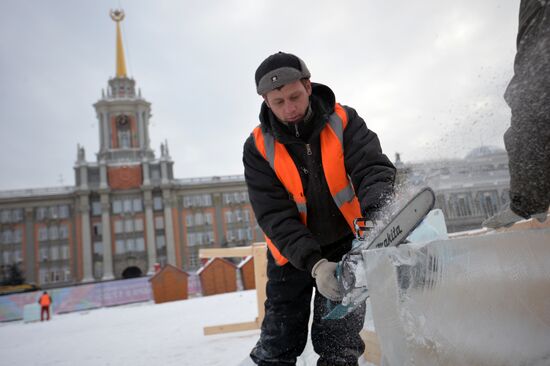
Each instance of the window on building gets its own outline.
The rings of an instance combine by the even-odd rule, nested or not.
[[[117,239],[115,242],[115,246],[116,254],[124,254],[126,251],[125,245],[125,241],[121,239]]]
[[[103,255],[103,243],[99,241],[93,243],[93,253],[97,255]]]
[[[93,201],[91,202],[92,214],[93,216],[97,216],[101,215],[102,212],[101,207],[101,203],[98,201]]]
[[[126,242],[126,248],[127,250],[132,252],[136,251],[136,246],[135,239],[133,238],[128,238]]]
[[[233,230],[228,230],[226,234],[226,238],[228,242],[231,242],[235,240],[235,239],[234,235]]]
[[[164,235],[159,235],[157,236],[156,237],[156,247],[159,249],[161,249],[165,247],[166,246],[165,239]]]
[[[478,201],[480,202],[481,206],[482,213],[485,217],[489,217],[494,215],[498,210],[498,193],[495,189],[495,191],[481,192],[478,195]]]
[[[49,273],[47,269],[40,269],[40,279],[41,283],[46,284],[50,282],[49,279]]]
[[[12,222],[17,223],[21,222],[23,219],[23,209],[14,209],[12,212]]]
[[[189,254],[189,263],[191,268],[198,268],[200,265],[200,260],[198,256],[198,252],[196,250],[192,250]]]
[[[100,222],[96,222],[92,224],[92,235],[96,237],[102,235],[102,223]]]
[[[204,217],[205,221],[205,224],[210,225],[212,225],[212,214],[210,213],[206,213]]]
[[[250,214],[249,210],[245,209],[243,212],[244,216],[244,221],[247,223],[251,222],[250,221]]]
[[[47,208],[45,207],[40,207],[36,209],[36,216],[37,220],[44,220],[47,216]]]
[[[59,233],[58,226],[50,226],[48,230],[48,238],[51,240],[55,240],[59,239]]]
[[[235,218],[237,222],[241,222],[243,219],[242,211],[240,210],[235,210],[234,213]]]
[[[195,233],[188,233],[187,236],[187,245],[190,246],[188,247],[197,245],[197,238]]]
[[[48,240],[48,231],[46,227],[40,227],[38,230],[38,237],[39,241],[44,241]]]
[[[158,230],[164,229],[164,217],[162,216],[156,216],[155,219],[155,228]]]
[[[58,260],[59,258],[59,248],[56,246],[50,246],[49,251],[49,259],[54,260]]]
[[[158,196],[154,196],[153,199],[153,209],[156,211],[162,210],[163,208],[163,202],[162,197]]]
[[[130,148],[131,146],[131,131],[128,129],[120,129],[119,127],[118,133],[119,147],[122,148]]]
[[[193,220],[193,215],[191,214],[187,214],[186,217],[186,226],[188,227],[192,227],[194,223]]]
[[[58,206],[50,206],[48,210],[48,216],[53,219],[55,219],[59,218]]]
[[[40,255],[40,260],[43,261],[47,261],[48,259],[48,254],[49,252],[47,247],[40,247],[39,251]]]
[[[215,242],[215,238],[214,233],[213,231],[209,231],[205,234],[207,234],[207,241],[209,244],[213,244]]]
[[[11,212],[8,210],[4,210],[0,211],[0,222],[3,223],[9,223],[11,220]]]
[[[126,212],[132,212],[132,200],[130,199],[125,199],[123,202],[123,211]]]
[[[61,239],[68,239],[69,235],[68,225],[66,224],[61,224],[59,227],[59,235]],[[100,234],[101,232],[101,227],[100,229]]]
[[[458,194],[456,198],[456,207],[457,215],[458,217],[462,217],[471,216],[472,212],[471,211],[471,207],[470,200],[468,196],[464,194]]]
[[[103,263],[101,262],[95,262],[94,265],[94,277],[98,279],[102,278],[103,274]]]
[[[124,232],[123,225],[123,221],[121,220],[115,220],[115,234],[120,234]]]
[[[133,224],[133,220],[131,219],[126,219],[124,222],[124,230],[126,233],[130,233],[134,232]]]
[[[222,197],[223,197],[223,201],[224,205],[228,205],[232,203],[232,200],[233,196],[229,193],[224,193]]]
[[[122,211],[122,201],[118,200],[114,200],[116,201],[113,201],[113,213],[116,214],[120,214]]]
[[[151,179],[154,180],[160,180],[160,171],[158,166],[151,166]]]
[[[225,214],[225,219],[226,223],[232,223],[233,221],[233,213],[230,211],[226,211]]]
[[[60,248],[60,253],[61,259],[65,260],[69,259],[69,246],[67,245],[62,245]]]
[[[134,199],[133,200],[133,212],[141,212],[143,211],[142,204],[142,200],[138,198]]]
[[[2,240],[3,244],[9,244],[13,243],[13,233],[11,230],[7,229],[2,232]]]
[[[204,194],[202,197],[201,202],[202,200],[202,206],[212,206],[212,199],[210,194]]]
[[[69,269],[70,268],[65,267],[64,269],[65,279],[66,281],[70,281],[71,279],[71,273]]]
[[[202,225],[203,225],[203,214],[200,212],[196,212],[194,218],[195,225],[199,226]]]
[[[139,218],[134,220],[134,228],[136,232],[142,232],[143,230],[143,219]]]
[[[21,243],[22,241],[22,233],[21,229],[18,228],[13,230],[13,242],[16,243]]]
[[[139,237],[135,239],[136,249],[136,250],[141,252],[145,251],[145,242],[143,237]]]
[[[247,228],[246,231],[246,238],[248,241],[252,241],[253,239],[253,232],[251,228]]]
[[[58,210],[59,218],[64,219],[68,218],[69,216],[69,206],[67,205],[61,205]]]

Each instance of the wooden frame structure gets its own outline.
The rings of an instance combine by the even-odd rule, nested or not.
[[[199,249],[199,258],[204,258],[223,257],[227,258],[232,257],[246,257],[252,255],[254,259],[254,275],[256,288],[258,316],[255,320],[248,322],[227,324],[223,325],[209,326],[203,328],[204,335],[210,335],[230,332],[234,332],[259,329],[263,320],[265,313],[264,305],[266,297],[267,267],[267,247],[265,243],[255,243],[251,246],[228,248]]]

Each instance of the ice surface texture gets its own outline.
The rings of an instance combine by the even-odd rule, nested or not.
[[[381,342],[382,352],[390,365],[480,365],[494,366],[531,365],[550,365],[550,229],[497,233],[474,237],[440,240],[422,244],[411,244],[393,248],[370,250],[367,254],[367,274],[375,328]]]

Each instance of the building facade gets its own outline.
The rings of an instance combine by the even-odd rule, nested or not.
[[[508,157],[505,150],[498,148],[484,146],[474,149],[464,159],[440,160],[406,164],[401,166],[401,170],[405,172],[402,178],[405,185],[420,186],[429,186],[436,192],[436,208],[442,209],[449,232],[454,232],[479,229],[484,220],[498,212],[509,200],[509,182]]]
[[[263,240],[263,236],[254,219],[243,176],[232,176],[186,179],[174,179],[173,164],[167,143],[161,144],[159,158],[150,146],[149,123],[152,105],[136,91],[135,81],[127,76],[119,26],[124,14],[116,10],[111,15],[117,26],[117,65],[116,76],[108,81],[108,89],[94,105],[99,127],[99,149],[96,161],[87,160],[84,147],[78,146],[75,167],[75,186],[0,192],[0,281],[7,281],[14,264],[22,271],[26,281],[45,287],[118,278],[129,278],[153,273],[155,263],[168,264],[188,270],[197,269],[200,265],[197,249],[205,247],[244,245]]]

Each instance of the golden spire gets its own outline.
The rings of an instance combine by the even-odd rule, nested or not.
[[[111,10],[110,13],[112,20],[116,22],[116,38],[117,36],[116,43],[116,78],[123,78],[127,77],[126,71],[126,67],[124,54],[124,50],[122,42],[122,38],[120,28],[120,23],[124,18],[125,15],[123,10]]]

